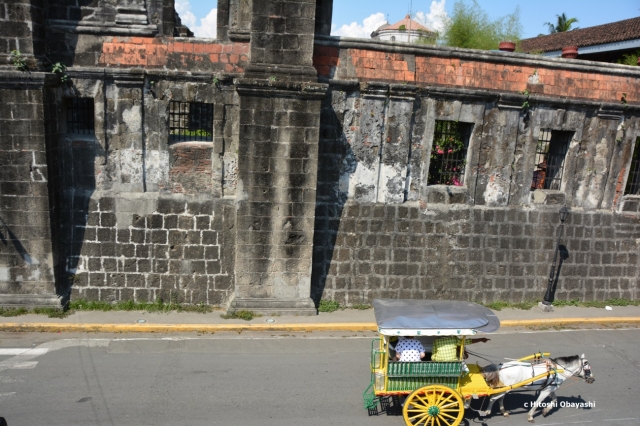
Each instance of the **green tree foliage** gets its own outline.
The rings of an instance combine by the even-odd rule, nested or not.
[[[418,34],[418,37],[413,40],[414,43],[424,45],[435,45],[437,42],[438,33],[427,32],[423,30],[417,30]]]
[[[522,26],[519,15],[519,10],[517,6],[513,13],[493,21],[479,5],[476,0],[469,1],[459,0],[454,3],[453,14],[446,24],[442,38],[442,44],[447,46],[488,50],[497,49],[500,41],[511,41],[516,42],[520,40],[522,32]]]
[[[557,33],[570,31],[573,24],[579,21],[575,18],[567,18],[564,12],[562,15],[556,15],[557,21],[555,25],[549,22],[545,23],[549,29],[549,34],[553,34]]]
[[[640,50],[627,54],[617,61],[617,63],[622,64],[634,66],[637,66],[639,55],[640,57]]]

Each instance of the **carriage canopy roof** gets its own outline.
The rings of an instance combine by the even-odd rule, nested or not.
[[[373,303],[374,311],[379,332],[384,335],[409,336],[413,335],[442,336],[452,335],[465,336],[474,335],[480,332],[486,333],[495,331],[500,327],[500,322],[496,315],[490,309],[472,302],[437,300],[378,299],[374,299]]]

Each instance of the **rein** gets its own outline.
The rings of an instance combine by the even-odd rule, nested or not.
[[[591,368],[587,362],[582,362],[582,359],[579,358],[579,362],[580,370],[576,372],[572,369],[567,368],[567,366],[560,364],[554,357],[549,359],[562,368],[566,371],[568,371],[572,374],[567,378],[575,378],[584,380],[588,383],[592,383],[594,380],[591,375]],[[583,375],[581,376],[581,372]]]

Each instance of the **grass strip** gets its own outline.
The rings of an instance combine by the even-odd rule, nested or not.
[[[239,310],[237,311],[230,312],[221,315],[221,318],[226,319],[240,319],[244,320],[249,321],[257,317],[263,316],[250,310]]]
[[[558,308],[571,306],[580,307],[604,308],[607,306],[640,306],[640,300],[620,299],[616,298],[614,299],[609,299],[602,301],[582,301],[575,299],[569,301],[557,300],[553,301],[553,306]],[[514,303],[498,301],[484,304],[484,306],[496,311],[499,311],[506,308],[528,310],[538,305],[538,301],[534,302],[526,302]]]
[[[186,312],[205,313],[213,312],[213,306],[202,304],[193,305],[176,303],[172,302],[166,303],[161,299],[151,303],[145,302],[122,301],[113,303],[105,301],[89,301],[82,299],[70,301],[67,309],[37,307],[29,309],[23,307],[17,308],[0,308],[0,316],[5,317],[13,317],[28,314],[35,314],[46,315],[50,318],[64,318],[77,311],[140,311],[152,313]]]

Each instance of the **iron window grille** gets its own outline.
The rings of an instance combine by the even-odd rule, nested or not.
[[[170,142],[193,141],[213,141],[213,104],[194,102],[187,102],[171,101],[169,112],[169,126]]]
[[[95,134],[94,123],[94,100],[91,98],[66,98],[66,132],[72,134],[87,134],[91,135]]]
[[[637,137],[635,143],[632,156],[630,171],[624,193],[627,195],[640,195],[640,137]]]
[[[464,178],[467,152],[472,128],[473,124],[451,121],[436,121],[428,174],[427,185],[439,185],[437,184],[460,186],[464,185]]]
[[[531,190],[540,189],[552,189],[559,190],[562,180],[566,154],[571,140],[573,136],[573,132],[563,131],[557,131],[549,129],[541,129],[536,148],[535,167],[531,186]]]

